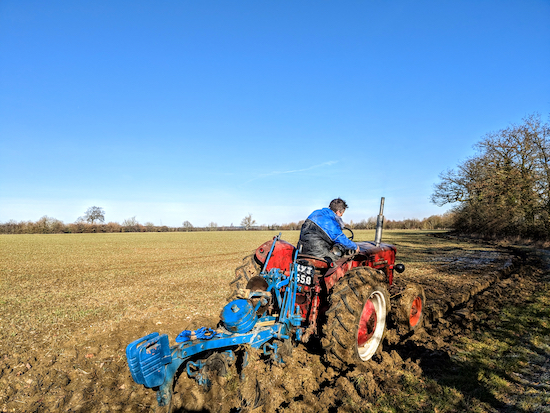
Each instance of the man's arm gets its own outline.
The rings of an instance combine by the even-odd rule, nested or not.
[[[347,248],[348,249],[354,250],[358,252],[359,248],[357,244],[348,239],[344,233],[340,230],[340,234],[336,236],[333,240],[335,243],[340,244]]]

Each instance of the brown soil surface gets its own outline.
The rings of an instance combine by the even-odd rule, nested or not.
[[[425,287],[428,317],[426,327],[405,340],[398,340],[394,333],[389,332],[381,353],[365,364],[338,372],[325,364],[319,350],[298,345],[293,351],[290,361],[283,366],[261,361],[258,352],[252,351],[243,381],[235,371],[230,370],[228,377],[215,381],[211,392],[203,393],[192,380],[181,376],[175,385],[174,411],[269,412],[285,411],[294,412],[348,411],[355,405],[366,409],[380,394],[402,391],[403,375],[433,375],[452,352],[453,342],[477,329],[486,328],[488,319],[498,315],[499,308],[515,302],[519,304],[531,296],[541,282],[536,264],[525,263],[513,253],[499,249],[470,252],[457,256],[454,251],[433,255],[439,271],[424,277],[416,273],[411,278]],[[66,341],[57,349],[42,343],[33,343],[32,335],[27,336],[26,345],[14,346],[9,354],[0,354],[0,412],[74,412],[155,411],[156,393],[134,383],[126,365],[125,348],[131,341],[151,331],[159,331],[159,323],[152,317],[150,322],[133,323],[122,322],[109,329],[89,331]],[[183,314],[181,323],[170,328],[170,338],[185,328],[216,325],[217,319],[195,319],[192,325],[186,325]],[[400,282],[409,281],[405,272]],[[514,295],[507,294],[513,288]]]

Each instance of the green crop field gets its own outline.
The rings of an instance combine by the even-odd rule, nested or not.
[[[198,314],[209,316],[217,314],[229,291],[228,285],[242,259],[261,244],[277,235],[277,231],[219,232],[134,233],[94,234],[0,235],[0,273],[2,280],[0,291],[2,327],[2,338],[13,337],[31,328],[37,338],[50,341],[84,324],[95,326],[119,321],[125,318],[136,319],[149,314],[152,307],[157,313],[177,310],[193,316]],[[407,274],[421,273],[423,258],[418,254],[427,247],[437,248],[442,240],[426,237],[424,232],[385,231],[384,242],[399,244],[398,258],[407,264]],[[356,231],[355,239],[361,241],[374,239],[374,231]],[[295,244],[299,235],[299,231],[287,231],[282,234],[283,239]]]
[[[183,311],[192,315],[198,314],[211,315],[219,310],[219,305],[229,291],[228,284],[241,260],[258,246],[272,237],[272,232],[245,232],[134,233],[109,234],[17,235],[0,235],[0,274],[2,278],[0,293],[3,338],[16,336],[31,328],[37,338],[54,342],[59,334],[69,332],[83,324],[96,325],[115,322],[125,318],[138,318],[154,306],[159,311]],[[292,231],[287,239],[295,243],[298,233]]]

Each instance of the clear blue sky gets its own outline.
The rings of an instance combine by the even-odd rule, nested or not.
[[[184,1],[30,1],[0,0],[0,222],[38,219],[45,215],[72,223],[92,205],[104,208],[107,221],[120,221],[135,216],[139,222],[178,226],[186,219],[194,225],[237,225],[250,212],[259,225],[298,221],[339,195],[351,205],[343,219],[356,221],[377,215],[380,197],[386,197],[385,219],[422,218],[447,211],[430,203],[429,198],[440,173],[474,154],[473,145],[489,132],[498,131],[537,111],[546,120],[550,111],[550,0],[394,1]]]

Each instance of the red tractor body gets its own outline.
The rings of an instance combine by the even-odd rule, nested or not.
[[[396,248],[392,245],[382,243],[378,245],[374,242],[358,242],[360,252],[348,259],[344,258],[336,262],[331,265],[325,261],[321,259],[304,255],[300,256],[316,268],[321,269],[327,269],[323,276],[323,281],[326,286],[327,290],[330,290],[338,280],[344,276],[347,272],[353,268],[367,266],[382,271],[386,274],[388,285],[392,285],[393,281],[393,275],[396,253]],[[295,252],[295,247],[291,244],[285,241],[281,240],[274,247],[267,266],[263,271],[268,271],[274,268],[278,268],[284,271],[288,272]],[[270,240],[258,247],[255,253],[255,257],[260,264],[264,264],[274,241]]]
[[[297,258],[315,268],[315,280],[310,283],[301,283],[301,291],[297,293],[296,303],[300,306],[304,323],[308,328],[309,334],[315,333],[315,329],[317,325],[317,318],[326,310],[327,298],[335,284],[351,270],[358,267],[368,267],[381,271],[384,275],[380,277],[390,287],[393,283],[393,274],[395,267],[396,248],[392,245],[373,242],[358,242],[359,252],[351,256],[342,258],[335,262],[328,262],[320,258],[299,254]],[[274,240],[266,242],[256,249],[254,256],[256,261],[263,267],[263,271],[267,272],[276,267],[288,275],[296,250],[293,245],[283,240]],[[400,273],[404,270],[404,266],[400,263],[397,269]],[[267,266],[263,265],[267,262]]]

